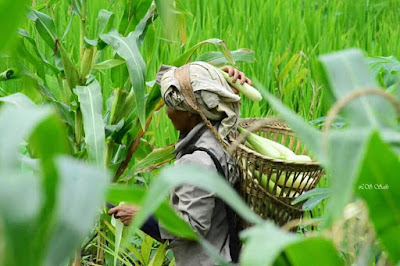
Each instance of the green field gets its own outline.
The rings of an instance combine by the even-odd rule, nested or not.
[[[161,64],[168,64],[196,43],[212,38],[217,38],[225,41],[231,50],[243,48],[255,51],[256,63],[239,63],[239,68],[252,78],[256,78],[269,90],[295,111],[308,120],[312,120],[325,115],[331,103],[323,87],[323,80],[317,59],[319,55],[348,48],[359,48],[365,51],[367,56],[392,56],[399,58],[400,26],[396,11],[400,8],[400,4],[397,0],[361,1],[311,1],[307,0],[285,1],[242,0],[234,1],[225,0],[221,1],[203,0],[205,1],[181,1],[186,19],[185,44],[166,39],[159,19],[154,22],[155,36],[149,34],[145,39],[142,52],[148,66],[147,71],[149,81],[154,79],[156,73]],[[79,43],[79,33],[80,19],[76,15],[71,19],[71,7],[69,1],[59,1],[48,10],[45,6],[46,1],[35,1],[35,7],[46,13],[54,15],[58,34],[62,36],[71,22],[70,29],[64,40],[68,52],[72,49],[75,62],[79,62],[79,49],[74,49]],[[89,39],[95,38],[97,23],[97,15],[100,9],[107,9],[115,14],[114,24],[117,25],[123,13],[124,1],[100,1],[88,1],[87,35]],[[267,103],[254,104],[245,99],[242,105],[242,117],[263,117],[272,113]],[[160,119],[161,127],[151,127],[151,131],[155,131],[156,136],[167,136],[165,142],[156,137],[158,147],[175,141],[174,132],[165,126],[168,122]],[[104,71],[104,77],[100,74],[104,98],[107,99],[113,87],[109,82],[109,71]],[[25,87],[18,82],[0,83],[5,90],[15,92]],[[40,40],[37,45],[47,58],[51,58],[53,51],[45,47],[44,42]],[[299,59],[280,76],[292,57],[300,54]],[[12,60],[0,62],[0,71],[14,65]],[[32,36],[36,36],[32,23],[25,23],[24,27]],[[108,49],[103,58],[108,58],[113,50]],[[202,49],[201,52],[214,49],[210,46]],[[165,128],[166,132],[157,131],[157,128]],[[301,83],[292,82],[300,77]]]

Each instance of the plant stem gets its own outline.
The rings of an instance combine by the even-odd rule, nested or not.
[[[82,114],[80,108],[78,108],[75,113],[75,139],[77,150],[78,151],[80,151],[80,147],[82,135],[82,130],[83,130],[82,126],[83,126]]]
[[[83,56],[84,50],[84,38],[86,34],[86,14],[87,4],[87,0],[82,0],[81,12],[80,13],[81,19],[80,38],[80,58],[84,57]]]
[[[107,141],[106,146],[107,144],[106,157],[105,162],[105,166],[107,169],[110,165],[112,157],[112,155],[114,148],[114,142],[111,141]]]

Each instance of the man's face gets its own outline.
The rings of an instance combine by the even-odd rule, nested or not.
[[[167,107],[167,114],[169,118],[172,122],[176,130],[177,130],[184,134],[188,133],[198,122],[197,115],[194,114],[186,111],[181,111],[173,109],[174,108]]]

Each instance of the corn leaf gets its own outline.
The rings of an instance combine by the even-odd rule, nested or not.
[[[11,104],[18,108],[27,108],[27,109],[36,107],[35,106],[35,105],[25,94],[19,93],[14,93],[16,94],[7,95],[9,96],[0,97],[0,102]]]
[[[109,31],[111,29],[113,22],[114,18],[114,14],[111,12],[107,10],[103,9],[101,9],[98,14],[97,21],[97,36]]]
[[[353,49],[321,56],[321,61],[332,93],[338,101],[346,96],[351,92],[368,88],[376,88],[378,85],[374,76],[369,69],[365,58],[360,50]],[[373,95],[365,95],[353,101],[343,109],[344,116],[350,125],[364,127],[371,127],[375,126],[382,127],[393,125],[397,117],[394,109],[386,99]]]
[[[162,244],[158,247],[156,252],[155,254],[149,263],[148,266],[162,266],[165,258],[166,249],[167,243],[163,243],[165,244]]]
[[[46,265],[59,265],[66,261],[69,256],[73,255],[77,248],[80,246],[81,242],[89,232],[94,223],[98,213],[98,209],[101,207],[105,188],[108,178],[107,173],[101,168],[92,167],[83,162],[73,159],[65,157],[59,157],[56,161],[59,177],[59,183],[57,191],[57,214],[54,227],[51,234],[46,257]],[[90,189],[90,198],[87,194]],[[63,249],[63,253],[58,251]]]
[[[198,43],[192,47],[172,63],[172,65],[176,66],[180,66],[185,64],[189,62],[194,53],[202,46],[208,44],[213,44],[217,49],[221,51],[221,52],[229,63],[236,67],[237,67],[236,63],[234,61],[231,53],[227,45],[224,41],[219,39],[213,38],[214,39],[209,39]]]
[[[246,266],[273,265],[278,256],[284,251],[287,259],[290,263],[288,265],[300,266],[315,265],[344,265],[343,260],[339,258],[338,252],[330,241],[322,238],[303,238],[295,234],[286,232],[277,227],[273,223],[269,221],[253,227],[244,231],[240,235],[241,239],[246,241],[240,257],[241,265]],[[314,254],[317,249],[319,254]]]
[[[0,138],[0,169],[12,169],[17,166],[19,150],[18,147],[20,143],[22,143],[23,139],[29,136],[38,123],[46,119],[51,113],[49,109],[45,108],[40,109],[38,108],[29,108],[17,106],[6,105],[1,108],[0,117],[0,128],[2,128],[2,138]]]
[[[364,198],[369,210],[369,215],[374,226],[378,238],[387,251],[389,256],[394,263],[400,262],[400,255],[398,251],[400,250],[400,209],[398,205],[398,200],[400,197],[400,182],[398,173],[395,169],[400,169],[400,158],[383,140],[377,132],[374,132],[368,140],[367,147],[363,156],[358,179],[354,187],[357,194]],[[362,189],[365,184],[371,184],[373,189]]]
[[[48,46],[50,49],[54,50],[55,45],[55,41],[58,36],[56,29],[56,27],[52,18],[47,15],[32,8],[29,10],[31,11],[30,18],[35,21],[36,27],[38,31],[39,34]]]
[[[203,54],[198,57],[195,61],[200,61],[207,62],[214,65],[224,65],[230,63],[222,52],[216,51],[211,51],[213,52],[208,52]],[[252,50],[243,48],[231,52],[232,58],[234,62],[242,62],[251,63],[256,61],[255,52]]]
[[[113,46],[116,51],[118,55],[125,59],[135,95],[136,108],[140,122],[143,129],[145,124],[145,78],[146,66],[141,54],[140,53],[138,45],[137,46],[138,36],[132,31],[127,37],[123,37],[115,30],[113,30],[108,33],[100,35],[100,37],[103,41],[109,45]]]
[[[24,0],[16,0],[14,1],[0,1],[0,28],[3,29],[0,35],[0,52],[5,48],[7,44],[15,38],[17,28],[19,23],[25,15],[23,11],[28,1]]]
[[[134,30],[140,22],[141,18],[145,17],[149,9],[153,9],[152,6],[152,0],[141,0],[143,1],[138,1],[130,2],[128,5],[128,1],[125,5],[124,12],[122,16],[119,24],[118,31],[119,32],[124,36],[125,36],[130,32]]]
[[[142,241],[140,249],[144,264],[147,265],[149,264],[150,260],[151,251],[153,242],[153,238],[147,235],[144,235],[143,239],[142,237]]]
[[[135,175],[142,172],[150,171],[163,165],[175,158],[175,154],[173,154],[174,148],[174,144],[170,145],[162,148],[156,149],[151,152],[143,159],[138,162],[135,163],[132,168],[128,170],[128,175]]]
[[[59,50],[61,55],[61,59],[67,82],[70,89],[71,90],[73,90],[77,85],[81,84],[80,82],[79,73],[77,68],[67,53],[63,45],[62,44],[58,44]]]
[[[0,73],[0,81],[5,81],[17,78],[18,77],[17,72],[17,70],[15,69],[8,69],[4,71],[5,72]]]
[[[117,219],[113,216],[112,215],[111,222],[112,226],[114,226],[115,230],[114,234],[115,236],[115,245],[114,250],[115,254],[114,259],[114,266],[118,265],[117,264],[118,253],[119,253],[122,236],[124,225],[121,221],[120,219]]]
[[[155,0],[155,5],[156,3],[158,13],[162,22],[164,35],[169,39],[173,41],[178,41],[181,34],[180,33],[184,30],[186,34],[186,27],[181,28],[181,22],[183,25],[185,21],[180,19],[180,12],[176,9],[176,5],[174,0]]]
[[[15,253],[9,254],[17,256],[13,260],[7,263],[18,265],[25,265],[24,259],[28,260],[27,264],[36,265],[41,265],[42,253],[37,251],[37,247],[47,246],[47,239],[50,227],[55,199],[55,192],[57,176],[53,162],[54,156],[68,152],[66,140],[66,133],[61,122],[58,119],[48,108],[39,108],[35,106],[21,107],[7,105],[2,108],[0,116],[0,125],[9,120],[5,129],[10,129],[9,133],[3,131],[3,137],[7,138],[7,144],[0,143],[1,152],[9,152],[6,160],[1,159],[1,163],[6,163],[9,158],[16,161],[8,163],[6,167],[0,166],[2,171],[12,171],[4,178],[9,178],[12,176],[11,172],[18,172],[7,188],[11,194],[14,188],[25,192],[23,193],[31,198],[25,202],[35,204],[37,203],[37,192],[41,198],[40,211],[40,215],[32,221],[31,212],[24,209],[24,205],[20,205],[18,200],[13,200],[11,196],[8,192],[3,194],[7,197],[7,204],[14,203],[21,206],[15,206],[16,210],[26,211],[27,225],[24,225],[25,221],[13,222],[10,223],[11,229],[16,226],[18,232],[12,236],[16,245],[10,245],[20,250],[19,252],[23,250],[23,254]],[[24,138],[31,136],[29,140],[31,152],[40,158],[42,178],[35,177],[37,181],[42,180],[40,183],[30,179],[25,172],[23,183],[19,183],[18,173],[19,169],[15,166],[17,161],[14,154],[18,154],[18,146]],[[26,239],[30,239],[31,247],[27,248]],[[23,184],[28,184],[30,188],[25,188]],[[30,206],[34,211],[37,209],[33,206]],[[20,192],[14,194],[21,196]],[[38,184],[42,186],[38,189]],[[8,227],[4,230],[8,231]]]
[[[103,100],[99,83],[95,79],[90,85],[83,87],[84,86],[79,86],[74,90],[78,97],[80,103],[80,107],[82,111],[83,118],[83,122],[85,134],[85,140],[90,160],[101,166],[105,166],[105,129],[104,122],[102,116]]]
[[[125,61],[121,59],[111,59],[98,63],[95,65],[94,65],[93,69],[101,70],[113,68],[117,66],[121,65],[125,63]]]
[[[27,32],[23,29],[19,29],[18,33],[21,36],[31,44],[31,50],[32,48],[38,58],[40,59],[39,63],[36,63],[35,66],[40,69],[41,63],[43,63],[53,71],[53,73],[57,75],[60,72],[56,67],[49,63],[49,62],[42,54],[37,47],[37,43],[36,42],[33,38],[29,36],[28,32]],[[42,79],[44,80],[45,79],[41,76]]]
[[[5,243],[3,257],[2,261],[3,265],[39,265],[40,261],[40,254],[34,250],[36,242],[34,241],[37,236],[37,221],[42,202],[42,193],[39,180],[36,176],[32,176],[24,172],[24,174],[12,171],[7,171],[3,168],[0,168],[0,219],[2,222],[2,239]]]

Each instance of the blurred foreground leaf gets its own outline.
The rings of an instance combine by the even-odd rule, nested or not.
[[[282,252],[285,252],[285,257],[287,261],[287,265],[299,266],[318,265],[335,266],[344,265],[343,260],[339,257],[338,252],[330,241],[319,237],[308,238],[304,238],[292,233],[285,232],[269,221],[253,227],[244,231],[240,234],[241,238],[245,242],[240,259],[240,265],[247,266],[251,266],[274,265],[275,261]]]
[[[399,177],[400,163],[400,159],[398,155],[394,153],[388,145],[384,143],[382,139],[377,132],[374,132],[368,140],[367,146],[364,153],[358,180],[354,188],[357,194],[364,198],[367,204],[369,211],[369,215],[374,225],[376,233],[382,244],[388,252],[389,256],[394,263],[400,262],[400,209],[398,203],[398,199],[400,199],[400,181]],[[369,184],[373,185],[370,189],[366,186]]]
[[[18,26],[24,15],[25,5],[29,2],[25,0],[17,0],[13,1],[5,0],[0,0],[0,27],[2,30],[0,36],[0,51],[2,51],[11,40],[13,40],[16,35]]]
[[[46,258],[46,265],[59,265],[66,262],[67,259],[74,254],[76,249],[80,246],[81,242],[95,224],[95,220],[100,210],[102,205],[105,186],[109,177],[107,175],[105,171],[100,168],[89,166],[85,163],[68,157],[61,157],[56,160],[57,168],[59,172],[59,180],[57,192],[57,201],[55,215],[55,224],[50,237]]]

